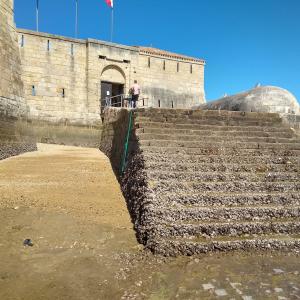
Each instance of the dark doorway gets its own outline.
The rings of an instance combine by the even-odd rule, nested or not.
[[[110,98],[111,100],[111,105],[117,107],[123,106],[122,105],[121,101],[122,97],[117,97],[115,96],[123,95],[124,91],[124,86],[123,84],[108,82],[101,81],[101,106],[103,107],[108,103],[110,102]],[[111,98],[114,97],[116,98]]]

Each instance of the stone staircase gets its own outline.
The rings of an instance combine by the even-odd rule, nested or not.
[[[134,129],[132,130],[128,163],[125,173],[121,180],[123,189],[135,226],[139,240],[153,252],[165,255],[191,255],[211,251],[217,251],[259,249],[289,249],[300,250],[300,139],[295,136],[292,130],[284,126],[281,119],[277,114],[218,111],[155,109],[137,109],[134,114]]]

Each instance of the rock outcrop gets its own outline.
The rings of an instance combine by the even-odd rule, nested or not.
[[[270,86],[260,86],[250,90],[234,95],[230,96],[226,96],[220,99],[213,101],[207,103],[199,106],[200,109],[217,110],[241,111],[250,112],[267,112],[274,113],[300,115],[300,108],[296,98],[288,91],[284,89],[278,87]]]

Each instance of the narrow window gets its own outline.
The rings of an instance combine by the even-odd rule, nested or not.
[[[190,68],[190,72],[192,75],[193,71],[193,65],[191,63]]]
[[[50,51],[50,40],[48,40],[47,43],[47,51]]]
[[[21,38],[21,47],[24,47],[24,35],[22,35]]]
[[[32,96],[36,96],[36,90],[34,85],[32,85]]]
[[[174,101],[172,101],[171,104],[172,108],[174,108]]]
[[[65,98],[66,94],[65,88],[62,88],[62,98]]]
[[[158,100],[158,105],[159,109],[161,106],[161,102],[162,101]]]
[[[179,72],[179,63],[177,63],[177,72]]]
[[[71,44],[71,55],[74,56],[74,44]]]
[[[167,62],[163,61],[163,70],[166,70],[166,63]]]
[[[148,68],[152,67],[151,66],[151,60],[149,56],[148,58]]]

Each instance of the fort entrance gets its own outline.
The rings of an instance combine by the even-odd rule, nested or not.
[[[126,78],[124,71],[119,67],[115,65],[109,65],[104,68],[101,75],[101,106],[103,107],[107,101],[111,101],[110,105],[117,106],[121,106],[121,99],[122,99],[120,95],[123,95],[124,93],[125,88]]]

